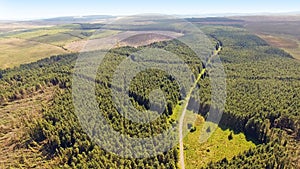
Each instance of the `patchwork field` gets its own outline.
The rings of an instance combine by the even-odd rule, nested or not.
[[[16,29],[15,31],[7,32],[3,32],[0,35],[0,69],[9,68],[23,64],[33,62],[43,58],[48,57],[55,55],[67,53],[74,52],[64,48],[64,46],[75,41],[78,41],[89,38],[95,30],[81,30],[76,28],[79,27],[75,25],[57,26],[28,29],[24,30],[20,30]]]
[[[8,36],[8,37],[12,37],[24,39],[29,39],[38,37],[48,35],[53,35],[58,33],[65,32],[69,31],[69,29],[47,29],[44,28],[40,29],[34,29],[25,31],[21,31],[20,33],[15,32],[17,33]]]
[[[256,34],[260,37],[265,40],[271,45],[282,49],[289,53],[295,58],[299,60],[300,60],[300,41],[288,35],[272,34]]]
[[[4,37],[25,39],[42,43],[50,44],[61,47],[71,42],[80,40],[85,39],[92,35],[95,30],[86,30],[74,29],[66,28],[58,26],[54,26],[56,27],[47,28],[33,29],[24,31],[12,32],[14,33],[9,33],[5,36],[4,34]]]
[[[68,52],[59,47],[53,45],[27,40],[15,38],[0,38],[0,68],[4,69],[5,68],[9,68],[23,64],[33,62],[43,58],[48,57],[52,55],[63,54]]]
[[[112,36],[108,36],[110,35],[108,34],[113,32],[106,33],[104,30],[103,34],[97,34],[94,36],[98,37],[102,35],[102,38],[98,38],[96,39],[93,35],[90,40],[86,40],[76,41],[66,45],[65,48],[71,51],[90,51],[97,50],[115,48],[113,47],[131,46],[136,47],[150,44],[156,42],[164,41],[173,39],[173,37],[178,37],[182,36],[182,34],[174,32],[168,31],[158,31],[154,32],[150,31],[151,32],[143,31],[129,31],[117,33],[117,35],[114,31]]]
[[[291,16],[268,16],[270,17],[264,16],[259,16],[239,17],[237,18],[245,20],[245,27],[249,30],[268,42],[271,45],[282,49],[291,54],[295,59],[300,59],[300,28],[299,30],[300,24],[300,17],[296,15]]]
[[[91,39],[97,39],[104,38],[110,36],[115,35],[121,32],[122,31],[112,30],[98,30],[100,31],[95,31],[90,38]]]
[[[29,23],[15,22],[3,21],[5,22],[0,22],[0,32],[6,32],[22,30],[29,29],[43,28],[47,27],[51,27],[53,25],[47,24],[48,25],[35,24]]]
[[[156,32],[163,35],[148,34],[145,32],[132,31],[114,30],[107,29],[99,30],[99,26],[95,25],[89,25],[71,24],[69,25],[63,25],[48,27],[37,28],[22,30],[17,30],[10,32],[3,32],[0,35],[0,69],[9,68],[23,64],[33,62],[43,58],[55,55],[73,52],[78,52],[82,50],[91,51],[91,50],[108,49],[114,47],[129,46],[133,46],[135,47],[149,44],[155,42],[169,40],[173,37],[178,37],[183,35],[181,34],[169,31]],[[88,49],[82,49],[88,44]],[[143,34],[138,36],[137,34]]]

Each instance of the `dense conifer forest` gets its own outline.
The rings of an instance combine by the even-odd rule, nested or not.
[[[263,40],[242,28],[229,26],[204,26],[201,27],[216,45],[216,48],[222,47],[219,56],[224,66],[226,75],[226,89],[227,95],[224,113],[219,125],[223,129],[230,129],[237,133],[243,132],[248,139],[254,142],[258,145],[230,159],[225,158],[217,162],[211,162],[204,168],[299,168],[300,114],[300,62],[295,61],[291,55],[282,50],[271,46]],[[48,87],[57,86],[51,104],[43,106],[42,117],[28,124],[28,133],[22,142],[22,146],[28,148],[40,147],[40,149],[47,157],[46,163],[54,159],[58,161],[57,167],[62,168],[164,168],[169,169],[178,168],[178,150],[176,145],[166,153],[161,153],[154,157],[136,159],[132,158],[122,158],[115,154],[106,151],[88,136],[81,126],[75,112],[72,100],[72,81],[75,64],[79,54],[78,53],[53,56],[36,62],[9,69],[0,70],[0,102],[2,106],[14,101],[30,97],[35,91],[42,92]],[[140,72],[131,82],[129,92],[130,101],[137,110],[144,111],[150,108],[150,92],[154,89],[161,89],[164,93],[167,103],[163,108],[163,112],[160,117],[150,123],[140,124],[126,119],[118,113],[118,109],[114,105],[111,95],[111,86],[119,88],[113,81],[113,74],[119,64],[126,58],[134,59],[132,53],[145,48],[160,48],[175,53],[188,65],[195,77],[205,68],[200,59],[188,47],[176,40],[170,41],[156,42],[152,44],[136,48],[130,47],[122,47],[110,50],[99,67],[95,81],[97,102],[106,119],[116,131],[132,137],[147,137],[161,133],[178,121],[169,118],[173,115],[174,108],[184,99],[180,94],[181,89],[174,78],[162,71],[153,69]],[[208,78],[203,77],[198,83],[200,90],[193,93],[189,103],[191,105],[200,104],[200,110],[189,110],[206,118],[211,104],[211,86]],[[99,134],[98,129],[97,118],[90,117],[89,123],[93,125],[93,135]],[[84,29],[89,29],[91,25],[86,24]],[[141,147],[137,146],[133,148],[139,151]],[[88,52],[92,57],[94,52]],[[204,75],[209,77],[209,72]]]

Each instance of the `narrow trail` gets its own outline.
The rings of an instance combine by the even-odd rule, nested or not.
[[[180,158],[179,158],[181,169],[185,169],[184,158],[184,154],[183,137],[183,127],[184,119],[186,112],[187,108],[190,98],[192,92],[195,88],[198,82],[201,78],[201,76],[205,74],[206,69],[204,68],[198,76],[197,80],[196,80],[188,94],[185,100],[185,102],[184,106],[183,111],[179,120],[179,142]]]
[[[218,40],[219,46],[219,48],[218,49],[214,51],[214,54],[210,56],[205,66],[200,73],[197,78],[190,90],[185,99],[184,107],[181,115],[179,121],[179,152],[180,150],[179,157],[179,161],[180,167],[181,169],[185,169],[184,155],[184,151],[183,134],[183,127],[184,119],[188,105],[191,95],[193,91],[196,87],[197,84],[206,71],[206,67],[210,62],[211,58],[217,55],[218,55],[222,48],[222,46],[220,46],[220,42]]]

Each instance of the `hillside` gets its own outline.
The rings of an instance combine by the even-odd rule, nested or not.
[[[184,148],[186,168],[269,168],[296,168],[300,166],[299,162],[300,120],[299,122],[300,65],[291,55],[280,49],[271,46],[263,39],[236,25],[212,24],[198,25],[210,38],[213,42],[222,46],[219,55],[223,63],[226,74],[226,88],[227,96],[224,113],[218,128],[208,142],[202,143],[195,140],[202,131],[210,133],[210,129],[202,130],[203,122],[207,117],[211,103],[209,74],[199,81],[200,90],[192,94],[189,105],[200,104],[200,110],[194,110],[188,106],[188,114],[196,115],[197,119],[193,126],[196,130],[188,132],[184,142]],[[0,166],[4,168],[14,167],[63,168],[179,168],[179,151],[176,145],[165,153],[161,153],[154,157],[136,158],[123,158],[113,153],[106,151],[90,138],[80,124],[77,118],[72,98],[72,80],[77,54],[71,53],[51,57],[10,69],[0,70],[0,96],[1,136],[0,145],[11,147],[0,149]],[[110,86],[121,87],[113,79],[114,72],[122,61],[141,49],[158,48],[176,53],[191,69],[195,76],[199,75],[206,67],[188,47],[176,40],[164,39],[169,41],[156,42],[149,44],[137,45],[134,38],[127,41],[137,47],[120,47],[110,50],[99,67],[96,79],[96,97],[99,108],[103,113],[105,118],[115,130],[131,137],[147,137],[158,134],[174,124],[178,123],[179,115],[183,98],[180,94],[180,88],[175,79],[162,71],[151,69],[140,73],[133,79],[129,90],[130,101],[136,109],[142,111],[149,110],[151,91],[155,89],[161,89],[164,93],[167,104],[161,116],[150,123],[140,124],[122,117],[113,103]],[[45,40],[51,34],[48,29],[45,38],[43,29],[33,33],[15,33],[8,36],[12,38]],[[82,31],[87,33],[94,30],[60,29],[50,29],[53,35],[60,34],[80,39]],[[101,130],[101,124],[97,123],[99,117],[95,115],[88,118],[89,124],[93,124],[93,135],[103,134]],[[65,44],[66,40],[60,41],[55,40],[50,44],[55,45]],[[92,57],[98,52],[90,51],[86,53]],[[94,84],[89,77],[85,77],[88,83]],[[131,149],[141,150],[142,144]],[[221,20],[220,22],[232,22],[232,20]],[[211,18],[202,22],[212,22]],[[82,98],[89,99],[84,94]],[[12,135],[17,135],[12,141]],[[191,20],[197,24],[198,20]],[[116,147],[121,143],[116,142]],[[104,133],[108,136],[112,133]],[[205,153],[205,157],[199,156]]]

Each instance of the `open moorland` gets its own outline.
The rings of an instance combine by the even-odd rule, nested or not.
[[[270,44],[276,47],[283,49],[288,52],[292,54],[295,58],[300,59],[300,32],[299,28],[300,24],[300,16],[298,15],[294,15],[290,16],[263,16],[243,17],[239,17],[237,18],[242,19],[246,22],[244,26],[250,31],[256,34],[260,37],[264,39]]]

